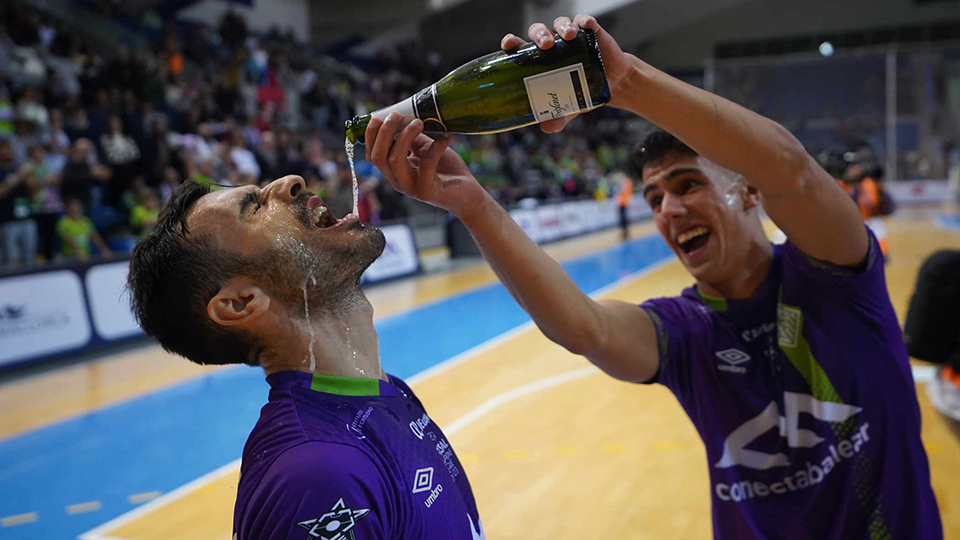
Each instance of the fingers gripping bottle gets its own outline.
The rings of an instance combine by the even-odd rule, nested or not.
[[[575,39],[566,41],[556,36],[554,46],[544,51],[531,42],[512,50],[496,52],[476,59],[457,68],[435,83],[403,101],[370,114],[354,118],[346,122],[347,140],[352,143],[364,143],[364,131],[372,117],[385,118],[392,110],[402,114],[404,126],[417,117],[424,122],[424,131],[469,134],[496,133],[591,110],[609,102],[610,94],[595,31],[582,28]]]

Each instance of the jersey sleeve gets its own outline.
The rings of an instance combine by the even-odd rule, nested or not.
[[[883,256],[878,242],[872,231],[867,227],[869,245],[866,258],[862,264],[857,267],[846,267],[819,260],[802,252],[789,240],[783,245],[783,257],[785,272],[790,272],[821,292],[826,292],[866,309],[873,308],[878,309],[889,302],[885,277]]]
[[[652,299],[639,306],[650,316],[656,330],[659,355],[659,367],[657,375],[647,383],[658,382],[671,390],[682,403],[686,403],[686,398],[692,394],[693,388],[691,359],[694,347],[711,342],[709,334],[710,330],[706,314],[700,307],[681,297]]]
[[[288,449],[274,461],[259,484],[246,510],[237,539],[303,540],[308,538],[369,540],[395,537],[396,526],[393,522],[398,514],[391,497],[386,479],[374,462],[362,451],[352,446],[333,443],[311,441]]]

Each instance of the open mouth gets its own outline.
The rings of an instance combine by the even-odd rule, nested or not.
[[[320,229],[325,229],[335,227],[344,223],[355,220],[355,218],[351,213],[339,219],[335,216],[321,199],[315,195],[311,195],[307,200],[305,206],[305,210],[306,216],[305,221]]]
[[[709,238],[711,233],[709,228],[701,226],[697,226],[690,229],[679,235],[676,239],[676,243],[684,253],[688,254],[693,252],[705,245]]]

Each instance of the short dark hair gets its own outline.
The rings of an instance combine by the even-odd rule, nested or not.
[[[677,153],[695,156],[700,155],[679,139],[664,130],[656,129],[647,135],[645,139],[631,151],[628,161],[628,173],[638,180],[642,180],[643,168],[649,165],[656,165],[669,155]]]
[[[157,338],[163,348],[199,364],[243,364],[257,365],[257,357],[262,347],[259,340],[250,333],[223,327],[210,319],[205,308],[209,301],[231,277],[238,274],[244,266],[239,256],[217,248],[207,235],[191,234],[187,226],[187,216],[192,205],[211,190],[210,186],[188,180],[177,188],[161,212],[153,232],[138,243],[133,252],[130,262],[127,286],[131,293],[131,308],[145,332]]]

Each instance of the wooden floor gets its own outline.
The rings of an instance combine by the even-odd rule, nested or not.
[[[556,539],[565,538],[697,539],[710,538],[710,503],[705,454],[695,430],[671,394],[662,387],[644,387],[616,382],[547,340],[529,326],[445,369],[411,381],[434,420],[443,427],[468,471],[488,539]],[[203,374],[204,370],[151,348],[36,377],[0,388],[0,438]],[[233,464],[158,504],[149,505],[116,521],[89,538],[136,539],[230,539],[237,470]],[[888,221],[892,257],[887,269],[889,290],[898,315],[903,316],[920,262],[931,252],[944,247],[960,248],[960,233],[937,229],[929,219]],[[931,409],[921,386],[919,396],[924,420],[923,437],[932,467],[933,483],[943,516],[947,539],[960,540],[960,446]],[[369,294],[380,317],[491,282],[493,275],[485,265],[372,289]],[[678,262],[669,262],[609,290],[603,296],[637,303],[652,296],[674,295],[692,282]],[[613,231],[550,246],[558,260],[606,247],[618,241]],[[73,381],[57,396],[37,393],[55,378]],[[638,232],[652,232],[650,224],[639,227]]]

